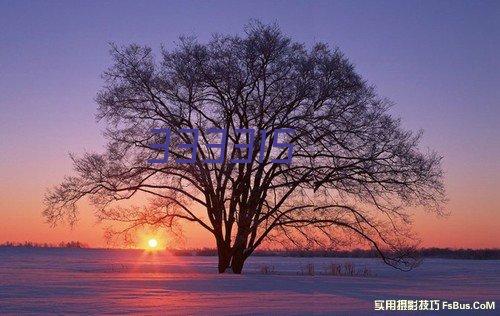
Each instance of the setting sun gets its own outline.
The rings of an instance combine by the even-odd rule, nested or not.
[[[149,239],[148,242],[148,246],[151,248],[156,248],[158,245],[158,241],[156,239],[152,238],[153,239]]]

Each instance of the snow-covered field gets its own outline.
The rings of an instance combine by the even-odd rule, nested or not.
[[[374,300],[399,299],[434,299],[465,302],[492,300],[498,305],[500,301],[500,261],[489,261],[428,259],[418,268],[410,272],[399,272],[374,259],[256,257],[249,260],[242,275],[216,274],[216,257],[176,257],[166,254],[124,250],[35,249],[4,248],[0,250],[0,314],[43,313],[72,314],[119,314],[128,313],[151,314],[285,314],[374,314]],[[358,268],[367,267],[376,276],[362,277],[324,275],[325,267],[333,263],[342,263],[350,261]],[[314,264],[316,276],[303,275],[299,273],[308,264]],[[261,273],[262,266],[274,267],[276,274],[265,275]],[[498,315],[500,306],[496,306],[496,310],[486,313]],[[439,314],[447,314],[451,311],[440,311]]]

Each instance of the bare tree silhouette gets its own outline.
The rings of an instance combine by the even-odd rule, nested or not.
[[[76,176],[69,177],[46,194],[44,215],[52,225],[64,220],[74,223],[77,218],[77,202],[87,195],[95,206],[98,218],[126,223],[125,231],[145,225],[171,227],[180,220],[198,223],[214,236],[219,258],[219,273],[230,267],[236,273],[241,273],[245,261],[263,241],[291,242],[297,245],[329,247],[341,238],[354,236],[367,242],[378,251],[385,262],[401,269],[411,268],[413,261],[397,251],[411,244],[409,208],[423,206],[430,211],[440,213],[445,197],[439,156],[432,152],[423,152],[419,147],[420,134],[402,129],[400,122],[388,113],[390,102],[377,96],[374,90],[355,71],[352,65],[339,50],[320,43],[309,49],[285,36],[276,25],[264,25],[256,21],[246,27],[244,36],[216,35],[205,45],[192,38],[181,38],[174,51],[162,50],[159,62],[149,47],[131,45],[123,48],[112,45],[113,64],[104,74],[105,84],[97,97],[98,119],[107,121],[106,136],[109,142],[105,154],[90,153],[73,159]],[[295,146],[291,165],[272,163],[273,159],[286,157],[286,150],[270,146],[274,141],[273,130],[291,127],[296,131],[287,138]],[[150,149],[152,144],[164,142],[164,136],[150,132],[157,127],[171,128],[170,161],[164,164],[149,164],[146,160],[162,158],[163,151]],[[181,128],[200,129],[198,152],[195,164],[178,164],[173,159],[189,157],[190,150],[178,145],[194,141],[190,135],[180,132]],[[222,151],[207,144],[220,142],[221,134],[207,132],[209,128],[227,129],[226,159],[220,164],[204,161],[218,158]],[[242,127],[268,131],[265,136],[257,132],[253,150],[249,152],[230,144],[249,142],[248,135],[236,132]],[[143,207],[128,208],[115,205],[115,201],[125,200],[139,194],[151,195],[151,203]],[[229,163],[230,158],[247,157],[251,154],[251,163]],[[263,143],[267,145],[261,162],[258,153]]]

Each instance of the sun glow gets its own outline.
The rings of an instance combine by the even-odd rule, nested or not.
[[[152,238],[148,240],[148,244],[149,248],[153,249],[157,247],[158,245],[158,241],[154,238]]]

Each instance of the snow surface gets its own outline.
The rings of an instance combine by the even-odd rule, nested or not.
[[[164,253],[150,253],[134,250],[27,249],[17,248],[0,248],[0,314],[17,314],[21,313],[42,314],[122,314],[126,313],[147,314],[202,314],[206,315],[241,314],[278,314],[295,315],[314,314],[318,315],[339,314],[384,314],[374,311],[374,300],[385,299],[435,299],[466,302],[493,300],[500,304],[500,261],[428,259],[418,268],[410,272],[401,272],[387,266],[376,259],[259,257],[250,258],[245,267],[243,275],[217,274],[216,267],[217,257],[177,257]],[[367,267],[376,275],[368,277],[324,275],[325,267],[332,263],[352,262],[357,268]],[[300,271],[309,263],[314,264],[317,275],[300,275]],[[265,275],[261,273],[261,266],[274,267],[277,274]],[[485,314],[498,314],[499,306],[495,310]],[[440,311],[439,315],[451,313]]]

